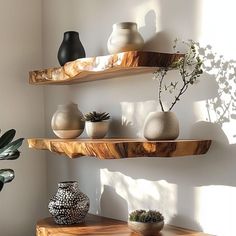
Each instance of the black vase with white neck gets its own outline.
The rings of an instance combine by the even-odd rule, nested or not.
[[[79,37],[79,33],[75,31],[68,31],[64,33],[64,35],[63,40],[59,48],[57,58],[58,56],[58,60],[61,66],[64,66],[64,64],[70,61],[73,61],[80,58],[84,58],[86,56],[84,48],[81,42]]]

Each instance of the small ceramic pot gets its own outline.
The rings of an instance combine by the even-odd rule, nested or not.
[[[133,22],[120,22],[122,23],[117,23],[113,25],[113,30],[108,40],[107,45],[109,53],[113,54],[128,51],[142,50],[144,43],[144,41],[140,33],[138,32],[137,28],[137,24]]]
[[[79,223],[83,222],[85,217],[88,212],[90,204],[89,198],[83,193],[79,190],[78,183],[77,181],[67,181],[65,182],[59,182],[58,184],[58,188],[56,194],[51,198],[48,206],[50,214],[52,215],[55,222],[55,223],[60,224],[72,224]]]
[[[86,121],[85,126],[86,131],[89,138],[95,139],[104,138],[109,130],[110,120],[103,120],[105,121],[97,122]]]
[[[71,103],[70,104],[64,105],[58,105],[58,109],[57,110],[54,114],[51,121],[51,126],[55,135],[59,137],[60,138],[68,139],[69,138],[75,138],[79,136],[83,131],[84,129],[85,123],[86,122],[82,121],[83,116],[81,112],[79,110],[77,106],[77,104]]]
[[[144,236],[157,235],[159,235],[159,232],[163,229],[164,225],[164,221],[162,221],[154,223],[147,223],[131,221],[128,221],[128,227],[133,231]]]
[[[175,113],[171,112],[150,112],[146,118],[144,124],[144,137],[149,140],[172,140],[176,139],[179,135],[179,123]]]

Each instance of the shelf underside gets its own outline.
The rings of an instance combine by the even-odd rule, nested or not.
[[[135,139],[49,139],[33,138],[28,140],[29,147],[40,150],[48,150],[59,154],[66,155],[71,158],[75,158],[85,156],[91,157],[96,157],[100,159],[119,159],[124,158],[147,157],[171,157],[188,156],[205,154],[208,151],[211,144],[211,140],[178,140],[156,141],[151,141]]]
[[[100,235],[126,236],[138,236],[137,233],[131,231],[128,227],[127,222],[89,214],[85,217],[85,222],[80,224],[66,226],[58,225],[53,222],[52,218],[46,218],[38,222],[36,228],[36,236],[66,236],[92,235],[96,236]],[[169,225],[165,225],[163,230],[161,232],[160,236],[179,236],[177,235],[186,236],[211,236],[204,233],[176,227]]]
[[[183,54],[177,54],[163,53],[143,51],[130,51],[121,53],[104,56],[99,56],[95,57],[78,59],[74,61],[66,63],[63,67],[51,68],[41,70],[31,71],[29,74],[29,83],[37,85],[44,84],[51,84],[53,85],[60,84],[58,85],[79,83],[98,80],[106,79],[131,75],[145,73],[149,72],[153,72],[161,67],[166,67],[170,66],[173,62],[184,56]]]

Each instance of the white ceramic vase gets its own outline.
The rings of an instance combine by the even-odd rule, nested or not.
[[[96,122],[86,121],[85,126],[86,132],[89,138],[93,139],[97,139],[104,138],[109,130],[110,120],[103,120],[105,121]]]
[[[146,118],[144,124],[144,137],[149,140],[172,140],[176,139],[179,135],[179,123],[175,113],[171,112],[159,112],[155,111],[157,112],[150,112]]]
[[[113,54],[128,51],[142,50],[144,43],[144,41],[140,33],[138,32],[137,28],[137,24],[133,22],[120,22],[122,23],[117,23],[113,25],[113,30],[108,40],[107,45],[109,53]]]
[[[59,137],[60,138],[66,138],[64,139],[74,138],[78,137],[83,131],[84,129],[85,123],[86,122],[82,121],[83,115],[79,110],[77,104],[71,103],[70,104],[62,105],[58,105],[58,109],[57,110],[54,114],[51,121],[51,126],[55,135]]]

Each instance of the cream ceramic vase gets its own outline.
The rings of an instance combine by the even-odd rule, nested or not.
[[[141,35],[138,31],[137,28],[137,24],[133,22],[122,22],[113,25],[113,30],[108,40],[107,45],[109,53],[113,54],[128,51],[142,50],[144,43],[144,41]]]
[[[171,112],[150,112],[146,118],[144,124],[144,137],[149,140],[172,140],[176,139],[179,135],[179,123],[175,113]]]
[[[51,121],[51,126],[55,135],[61,138],[67,139],[71,138],[75,138],[79,136],[83,131],[84,129],[85,123],[86,122],[82,121],[83,116],[81,112],[79,110],[77,106],[77,104],[71,103],[70,104],[64,105],[58,105],[58,109],[57,110],[54,114]]]
[[[104,138],[109,130],[110,120],[102,120],[104,121],[96,122],[86,121],[85,126],[86,132],[89,138],[93,139],[97,139]]]

